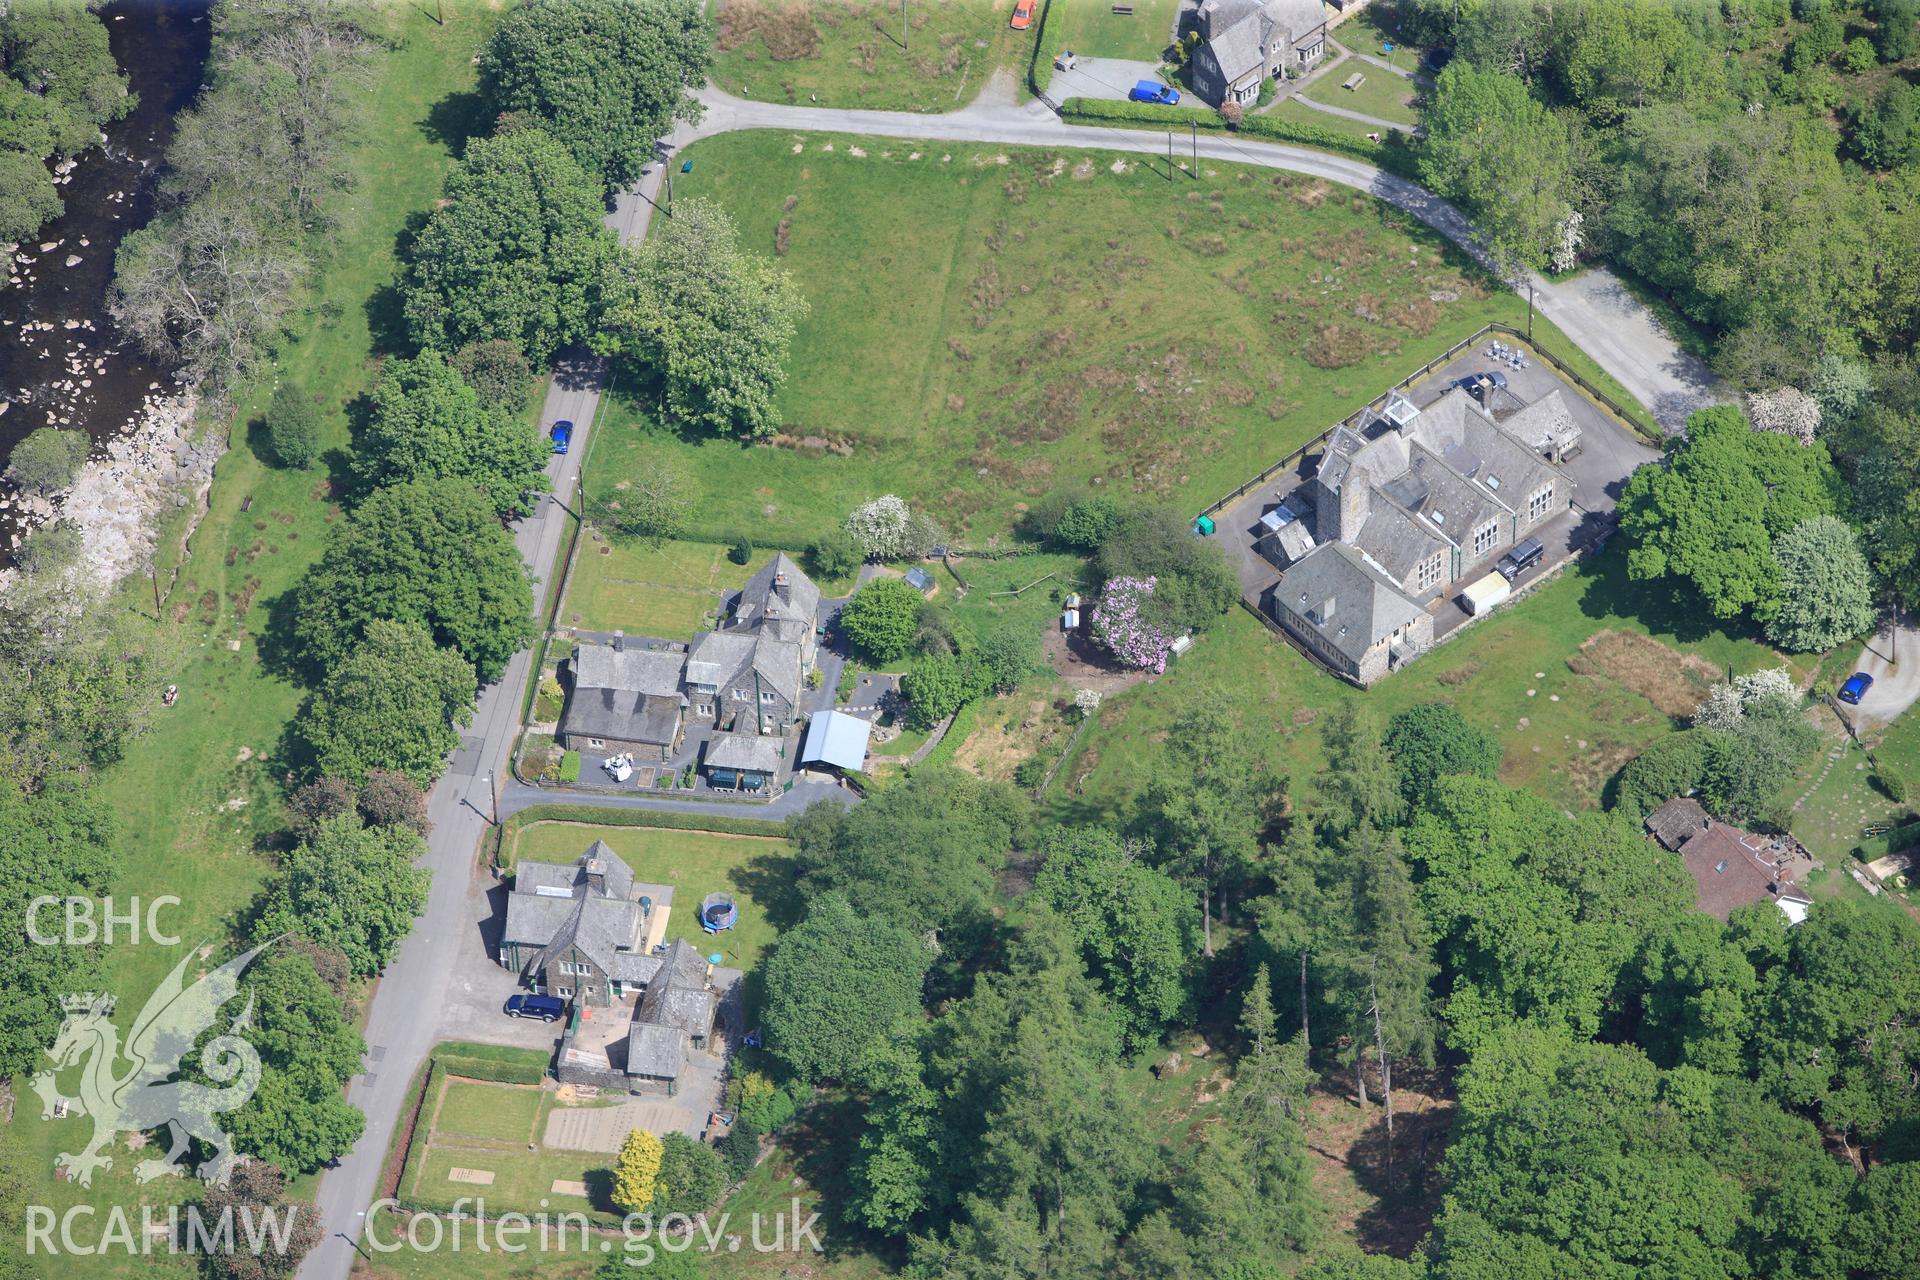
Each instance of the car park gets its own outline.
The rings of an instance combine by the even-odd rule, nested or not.
[[[537,1019],[544,1022],[554,1022],[566,1016],[566,1001],[554,996],[535,994],[511,996],[506,1003],[505,1012],[509,1017]]]
[[[1854,672],[1842,685],[1837,695],[1839,700],[1850,705],[1858,705],[1874,681],[1874,677],[1864,672]]]
[[[1139,80],[1129,93],[1129,98],[1134,101],[1152,104],[1177,105],[1180,100],[1179,91],[1171,86],[1151,80]]]

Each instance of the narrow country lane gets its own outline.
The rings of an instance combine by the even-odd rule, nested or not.
[[[366,1070],[350,1084],[348,1099],[368,1117],[361,1141],[320,1181],[317,1196],[324,1237],[301,1266],[300,1280],[345,1280],[352,1266],[409,1083],[438,1036],[439,1015],[461,962],[461,939],[472,927],[467,907],[480,839],[491,818],[495,788],[504,788],[507,759],[530,671],[531,654],[523,651],[480,697],[475,723],[428,802],[434,828],[423,864],[435,874],[428,906],[380,983],[368,1020]],[[1014,103],[1003,81],[963,110],[940,115],[812,108],[743,101],[709,88],[698,95],[708,110],[697,127],[678,129],[668,142],[674,149],[698,138],[750,128],[881,136],[912,140],[1098,149],[1151,155],[1164,153],[1165,139],[1151,132],[1064,124],[1042,102]],[[1714,393],[1712,377],[1700,362],[1682,351],[1610,272],[1597,268],[1570,282],[1533,281],[1538,309],[1671,429]],[[1214,135],[1196,141],[1201,158],[1307,174],[1366,192],[1412,214],[1464,248],[1476,249],[1471,224],[1455,207],[1417,185],[1358,161],[1303,148]],[[602,362],[577,357],[557,365],[543,411],[543,423],[566,417],[577,425],[572,450],[550,466],[555,498],[573,505],[579,466],[606,378]],[[536,598],[556,568],[567,519],[551,499],[517,528],[518,547],[537,580]],[[623,196],[607,220],[625,242],[645,236],[664,165]],[[509,796],[516,809],[532,800],[516,786]]]

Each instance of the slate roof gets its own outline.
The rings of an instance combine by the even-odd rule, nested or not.
[[[760,628],[762,634],[787,643],[802,644],[814,630],[820,596],[818,588],[790,557],[781,552],[751,578],[735,600],[728,629]]]
[[[770,736],[744,733],[714,733],[706,746],[705,763],[708,767],[741,770],[771,774],[777,772],[779,767],[779,740]]]
[[[1581,431],[1558,388],[1505,418],[1501,425],[1510,434],[1529,449],[1544,450],[1556,445],[1564,445],[1578,439]]]
[[[1471,547],[1471,534],[1489,520],[1511,513],[1511,507],[1491,491],[1464,476],[1438,454],[1421,445],[1414,445],[1410,458],[1410,473],[1425,489],[1418,504],[1410,504],[1410,509],[1422,519],[1456,543]]]
[[[1431,527],[1427,527],[1397,507],[1382,503],[1373,507],[1354,544],[1397,582],[1405,582],[1418,564],[1444,548],[1446,544]]]
[[[655,1024],[675,1028],[691,1036],[705,1037],[711,1030],[717,1006],[717,995],[708,987],[708,964],[695,948],[683,939],[678,939],[668,949],[657,972],[648,984],[635,1015],[636,1022]]]
[[[530,902],[564,904],[567,908],[545,942],[523,969],[528,973],[543,971],[551,961],[577,951],[614,978],[628,979],[619,962],[627,956],[643,960],[632,951],[640,943],[643,915],[638,903],[586,894],[569,900],[532,898],[515,893],[509,900],[506,941],[533,944],[540,940],[533,936],[515,936],[515,908]],[[551,919],[548,910],[521,911],[520,928]]]
[[[1421,610],[1406,598],[1392,581],[1346,544],[1327,542],[1282,573],[1274,589],[1276,601],[1298,617],[1300,625],[1313,629],[1334,649],[1357,663],[1375,644],[1421,616]],[[1319,624],[1306,617],[1330,598],[1335,602],[1334,615]]]
[[[1497,495],[1509,507],[1520,509],[1535,490],[1554,481],[1559,473],[1543,456],[1504,426],[1489,419],[1464,390],[1455,387],[1420,413],[1409,429],[1412,439],[1446,459],[1450,467]],[[1539,426],[1551,422],[1554,405],[1563,416],[1566,410],[1557,390],[1513,417],[1517,419],[1543,405],[1548,408],[1532,420]]]
[[[634,983],[648,982],[661,961],[634,951],[642,942],[648,916],[640,901],[644,895],[654,912],[671,907],[672,887],[637,884],[629,866],[605,842],[596,840],[577,860],[566,865],[527,859],[517,866],[502,936],[503,942],[541,948],[523,968],[534,973],[569,948],[577,949],[612,977]],[[604,895],[591,892],[588,885],[589,863],[598,861],[606,883]]]
[[[1270,24],[1260,12],[1254,10],[1208,41],[1208,46],[1224,80],[1231,85],[1251,74],[1262,74],[1265,68],[1264,43]]]
[[[1275,27],[1285,30],[1293,43],[1299,44],[1326,25],[1325,11],[1321,0],[1267,0],[1264,7],[1267,18]]]
[[[722,688],[747,682],[756,674],[765,687],[778,692],[789,704],[798,704],[802,676],[803,656],[800,642],[780,640],[767,629],[752,632],[734,630],[703,633],[695,638],[687,663],[687,683]]]
[[[1699,802],[1691,797],[1682,796],[1671,799],[1654,810],[1645,821],[1645,826],[1654,839],[1668,850],[1677,851],[1694,835],[1703,831],[1712,824],[1709,816]]]
[[[684,1063],[687,1049],[687,1034],[678,1028],[650,1023],[636,1023],[631,1026],[627,1040],[626,1073],[658,1079],[672,1080],[677,1078]]]
[[[561,734],[671,746],[678,733],[685,700],[680,687],[687,656],[680,651],[624,648],[598,644],[576,645],[572,660],[573,686],[560,727]]]

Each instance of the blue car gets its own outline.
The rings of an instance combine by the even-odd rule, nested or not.
[[[1851,705],[1857,705],[1875,680],[1872,676],[1863,672],[1856,672],[1845,681],[1838,693],[1839,700]]]
[[[509,1017],[537,1019],[544,1022],[555,1022],[566,1015],[566,1002],[551,995],[532,994],[511,996],[506,1003],[505,1012]]]
[[[1140,80],[1130,92],[1128,97],[1134,101],[1153,104],[1176,105],[1180,102],[1180,93],[1174,87],[1149,80]]]
[[[559,420],[552,426],[549,433],[552,444],[552,453],[559,455],[568,454],[573,425],[569,420]]]

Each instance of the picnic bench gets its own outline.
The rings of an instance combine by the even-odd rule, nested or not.
[[[1134,13],[1134,6],[1131,4],[1121,4],[1117,3],[1111,5],[1111,11],[1114,16],[1124,16],[1131,17]]]
[[[1360,85],[1364,83],[1365,75],[1361,72],[1355,72],[1344,80],[1341,87],[1346,90],[1351,91],[1357,90]]]

